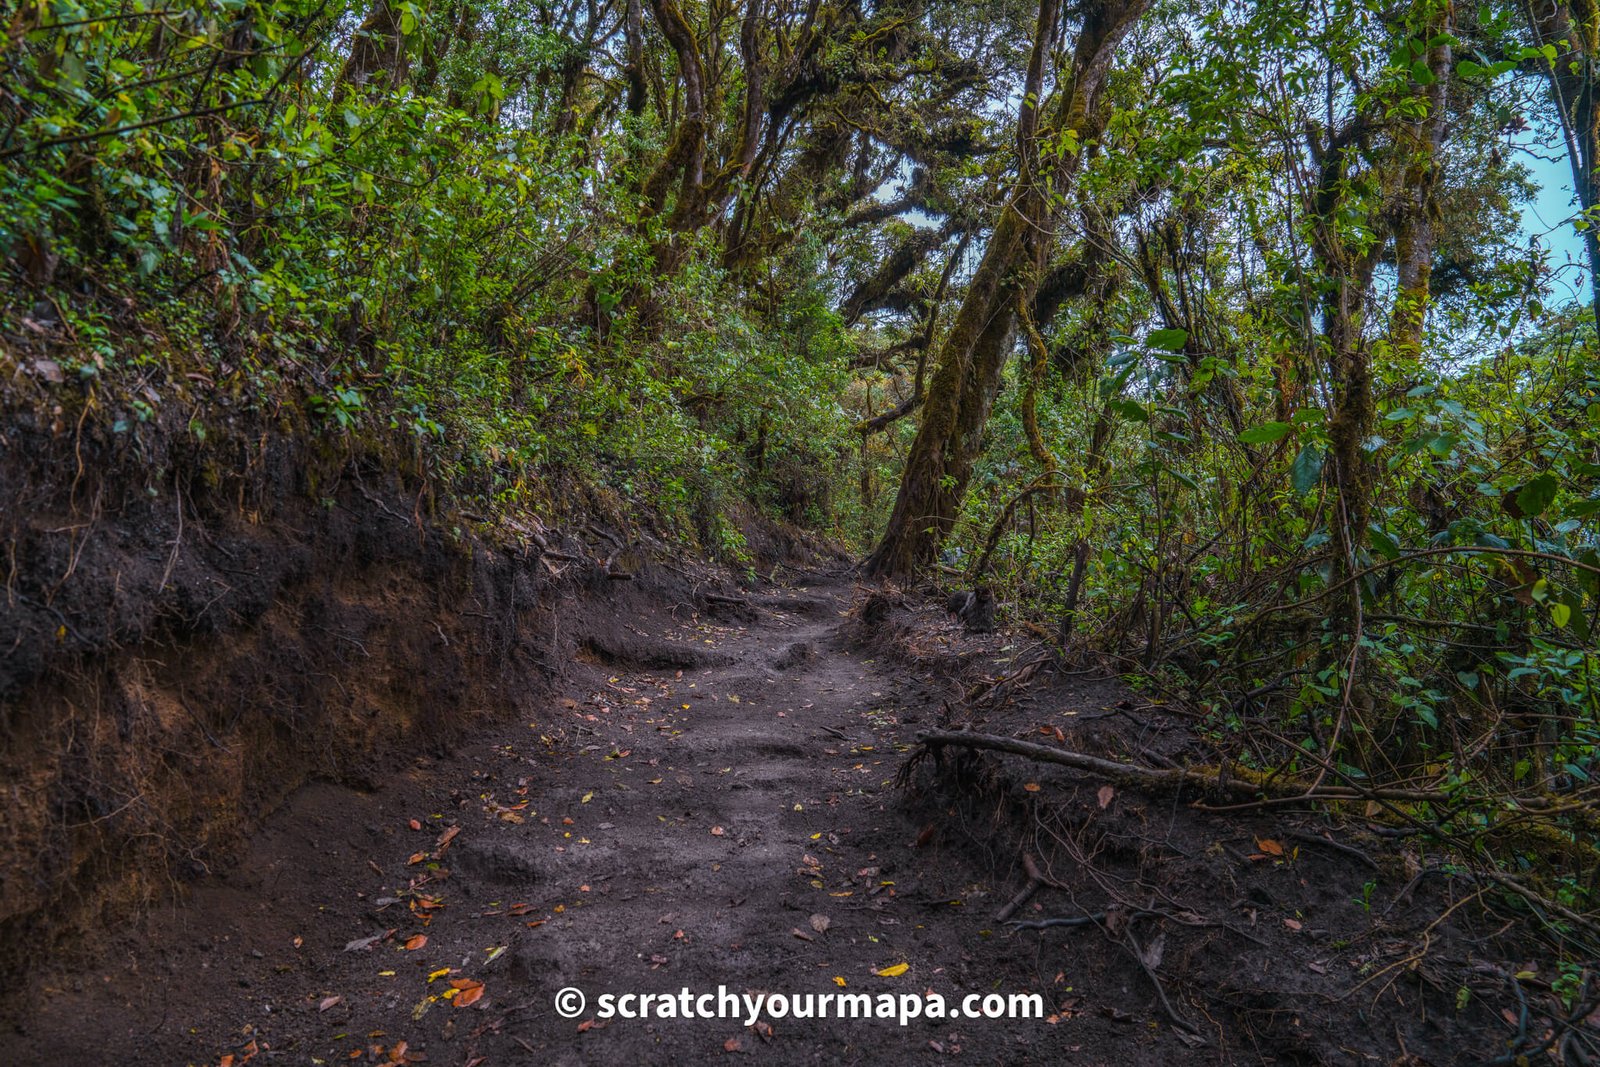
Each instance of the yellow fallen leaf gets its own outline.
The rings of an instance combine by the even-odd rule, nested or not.
[[[592,800],[593,794],[592,792],[583,795],[581,799],[581,804],[587,804]]]
[[[905,962],[901,962],[890,966],[880,970],[875,970],[873,973],[881,977],[897,977],[905,973],[909,969],[909,964]]]
[[[845,978],[841,976],[834,976],[833,981],[837,986],[842,988],[847,986],[847,982]]]

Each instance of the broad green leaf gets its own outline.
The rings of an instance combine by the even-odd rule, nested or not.
[[[1200,487],[1198,482],[1190,476],[1173,468],[1163,466],[1163,471],[1192,490],[1198,491]]]
[[[1272,421],[1246,430],[1240,434],[1238,439],[1243,443],[1250,444],[1262,444],[1278,441],[1288,434],[1291,428],[1289,424],[1284,422]]]
[[[1188,337],[1187,331],[1180,329],[1159,329],[1152,332],[1147,339],[1147,343],[1150,347],[1169,352],[1181,352],[1186,344]]]
[[[1324,462],[1324,453],[1320,446],[1308,443],[1301,448],[1291,467],[1292,483],[1297,493],[1304,495],[1314,489],[1320,480]]]
[[[1148,422],[1149,416],[1142,404],[1126,399],[1113,401],[1110,405],[1123,417],[1136,422]]]
[[[1385,530],[1375,524],[1369,527],[1369,541],[1372,547],[1378,554],[1391,561],[1399,558],[1401,552],[1399,542]]]
[[[1538,476],[1527,483],[1517,492],[1516,503],[1522,518],[1533,518],[1543,513],[1553,501],[1559,488],[1559,482],[1553,474],[1546,473]]]

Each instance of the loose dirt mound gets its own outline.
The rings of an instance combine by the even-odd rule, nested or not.
[[[6,1063],[243,1063],[547,1063],[702,1062],[746,1053],[779,1063],[965,1060],[990,1063],[1480,1063],[1502,1051],[1512,1027],[1498,1013],[1506,968],[1534,968],[1480,899],[1433,869],[1422,851],[1303,814],[1195,811],[1188,798],[1152,797],[1011,757],[959,756],[916,763],[908,790],[894,784],[918,729],[962,721],[963,695],[1018,664],[1015,635],[963,636],[934,609],[891,604],[868,626],[846,575],[807,575],[789,587],[678,604],[633,599],[613,621],[638,643],[591,642],[560,696],[530,701],[529,715],[441,760],[426,755],[366,793],[324,783],[301,788],[257,836],[237,869],[202,880],[190,903],[105,935],[99,967],[33,985],[0,1049]],[[1189,722],[1102,679],[1040,674],[1005,689],[977,725],[1106,755],[1185,759],[1200,743]],[[878,1020],[600,1018],[600,994],[714,992],[942,994],[952,1005],[971,994],[1039,994],[1047,1019]],[[585,991],[588,1007],[569,1020],[551,1002],[566,985]],[[1023,900],[1030,861],[1046,883]],[[1007,906],[1029,929],[996,919]]]

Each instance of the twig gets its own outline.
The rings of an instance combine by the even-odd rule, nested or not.
[[[1143,951],[1135,939],[1130,926],[1124,932],[1125,944],[1155,989],[1160,1003],[1174,1026],[1198,1037],[1200,1033],[1198,1028],[1177,1012],[1166,995],[1164,988],[1154,970],[1146,960]]]
[[[1363,851],[1354,847],[1335,841],[1330,838],[1297,830],[1288,830],[1283,836],[1328,848],[1351,856],[1375,871],[1381,871],[1380,865]]]
[[[1044,875],[1037,866],[1033,856],[1025,852],[1023,856],[1023,864],[1027,877],[1026,883],[1021,891],[996,913],[994,922],[1009,922],[1013,914],[1033,896],[1040,887],[1047,885],[1058,888],[1065,888],[1058,883]]]

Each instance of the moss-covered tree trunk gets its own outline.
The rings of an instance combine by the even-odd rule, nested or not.
[[[389,91],[403,83],[407,67],[407,52],[405,36],[401,31],[399,8],[388,0],[375,0],[354,36],[350,52],[335,84],[333,102],[335,109],[346,99],[351,91]]]
[[[981,440],[1016,333],[1018,300],[1031,303],[1053,246],[1053,221],[1077,171],[1082,144],[1100,135],[1100,100],[1115,48],[1148,5],[1148,0],[1092,0],[1082,6],[1082,25],[1048,125],[1041,129],[1038,122],[1044,70],[1059,13],[1059,0],[1041,0],[1018,125],[1018,175],[941,351],[884,536],[865,563],[869,574],[898,579],[909,577],[932,560],[938,544],[953,525],[981,447]],[[1041,170],[1038,148],[1043,138],[1076,136],[1078,146],[1060,153],[1047,175]]]

